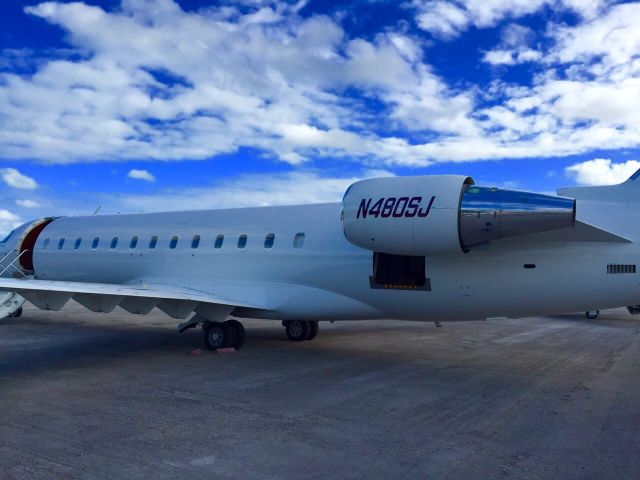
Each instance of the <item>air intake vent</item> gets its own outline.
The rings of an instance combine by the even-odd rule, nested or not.
[[[607,274],[636,274],[636,265],[628,265],[612,264],[608,264],[607,267]]]

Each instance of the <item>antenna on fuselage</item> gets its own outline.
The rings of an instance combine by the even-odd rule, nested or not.
[[[92,215],[94,215],[94,216],[98,214],[102,207],[101,205],[97,207],[95,211],[94,211]]]

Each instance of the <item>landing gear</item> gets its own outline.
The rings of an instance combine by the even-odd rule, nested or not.
[[[318,334],[319,330],[319,326],[317,321],[313,322],[309,322],[310,330],[309,328],[309,333],[306,339],[307,340],[311,340],[315,339]]]
[[[20,317],[23,313],[23,308],[21,307],[14,312],[9,316],[14,317]]]
[[[234,334],[233,347],[237,349],[241,348],[244,342],[245,338],[245,330],[242,324],[238,320],[232,319],[224,323],[229,323],[233,330]]]
[[[245,338],[245,329],[239,321],[235,320],[230,320],[223,322],[211,322],[207,321],[203,325],[205,345],[208,349],[213,351],[222,348],[232,347],[236,349],[241,348]]]
[[[587,319],[594,320],[598,318],[600,312],[598,311],[600,310],[591,310],[593,311],[589,311],[585,312],[585,316]]]
[[[318,322],[312,321],[304,321],[294,320],[292,321],[287,321],[283,322],[286,334],[289,339],[293,341],[299,341],[312,340],[317,336],[319,329]]]

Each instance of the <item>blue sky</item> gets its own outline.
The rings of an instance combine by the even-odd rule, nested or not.
[[[99,205],[106,212],[222,207],[338,200],[350,182],[366,176],[456,173],[470,175],[479,183],[549,192],[566,185],[617,184],[640,167],[638,150],[640,143],[640,4],[599,0],[404,0],[314,1],[246,0],[232,2],[149,0],[50,2],[7,0],[0,5],[0,232],[29,219],[47,215],[92,213]]]

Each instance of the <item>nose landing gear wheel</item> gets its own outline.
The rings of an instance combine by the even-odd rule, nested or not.
[[[600,310],[592,310],[594,311],[589,311],[585,312],[585,316],[587,319],[594,320],[598,318],[600,312],[598,311]]]
[[[302,341],[307,339],[310,333],[310,329],[309,322],[294,320],[288,322],[285,326],[285,331],[288,338],[293,341]]]

